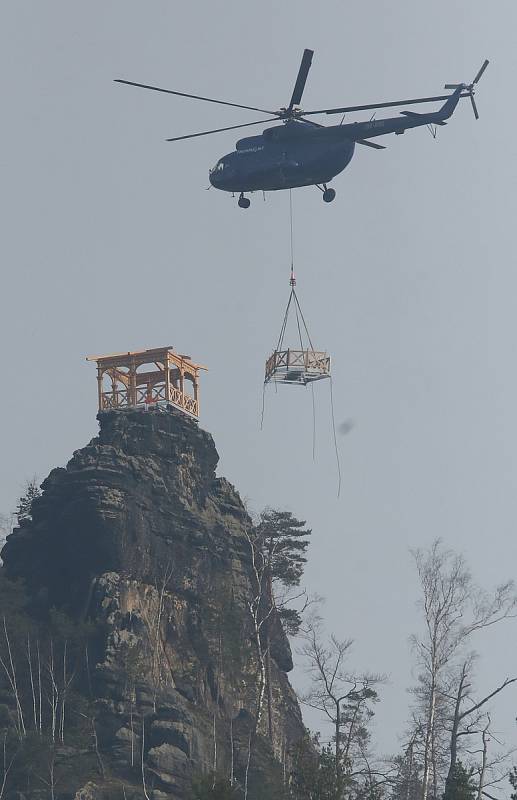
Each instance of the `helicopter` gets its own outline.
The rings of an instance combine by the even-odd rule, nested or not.
[[[306,48],[303,54],[289,105],[275,111],[119,79],[114,82],[188,98],[269,114],[269,119],[224,127],[170,138],[165,141],[171,142],[194,138],[280,120],[282,124],[266,128],[261,134],[240,139],[236,144],[234,151],[221,157],[209,172],[210,185],[217,189],[238,194],[238,206],[248,208],[251,202],[246,193],[273,191],[315,185],[322,193],[323,201],[327,203],[334,201],[337,192],[327,184],[337,175],[342,172],[351,161],[357,144],[378,150],[387,149],[371,139],[391,133],[398,135],[404,134],[406,130],[423,126],[445,126],[462,98],[470,98],[475,118],[480,119],[474,97],[476,86],[490,62],[486,59],[471,83],[445,84],[445,89],[452,90],[452,94],[343,107],[304,111],[300,106],[314,52]],[[405,110],[395,117],[348,123],[344,123],[345,115],[349,113],[427,103],[445,101],[437,111],[424,113]],[[342,114],[341,124],[325,126],[306,117],[322,115]]]

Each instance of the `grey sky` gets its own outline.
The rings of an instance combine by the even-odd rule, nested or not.
[[[394,750],[407,713],[406,687],[411,681],[407,636],[417,627],[415,574],[407,548],[428,544],[436,535],[467,555],[475,574],[488,586],[515,573],[517,382],[515,375],[515,107],[517,5],[514,0],[452,0],[351,3],[336,1],[228,2],[4,0],[0,7],[0,89],[3,111],[0,152],[2,397],[0,403],[1,478],[0,510],[11,510],[24,479],[63,463],[96,432],[96,374],[84,355],[172,344],[210,368],[202,383],[202,426],[213,433],[221,458],[220,469],[258,509],[267,504],[287,507],[310,523],[315,533],[306,581],[310,589],[326,596],[327,626],[341,636],[357,638],[355,663],[391,675],[378,710],[377,733],[382,750]],[[387,139],[388,151],[359,148],[349,168],[336,179],[337,200],[328,207],[313,188],[295,191],[295,255],[299,295],[316,346],[332,353],[337,423],[353,417],[357,427],[340,440],[343,482],[338,501],[327,384],[317,385],[317,463],[312,462],[310,392],[289,387],[267,395],[264,431],[259,430],[263,364],[277,338],[289,286],[288,192],[253,197],[249,212],[239,210],[230,195],[206,190],[208,169],[238,138],[231,133],[181,143],[165,144],[166,137],[259,118],[252,113],[178,99],[111,83],[119,77],[266,107],[287,104],[304,46],[316,50],[304,98],[305,108],[366,102],[440,92],[444,82],[471,80],[486,56],[492,60],[478,91],[479,123],[465,102],[435,143],[425,130]],[[514,670],[514,623],[480,640],[479,686],[485,690]],[[497,704],[497,724],[510,743],[516,741],[517,692],[512,688]]]

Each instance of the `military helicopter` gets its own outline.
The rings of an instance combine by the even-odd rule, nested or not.
[[[314,185],[322,191],[323,200],[327,203],[334,201],[336,191],[327,184],[351,162],[357,144],[380,150],[387,148],[370,140],[391,133],[402,135],[409,129],[424,126],[444,126],[453,113],[460,99],[470,98],[475,118],[480,119],[474,98],[476,86],[490,62],[486,59],[471,84],[445,84],[445,89],[453,90],[453,94],[309,111],[304,111],[300,106],[314,51],[305,48],[289,105],[276,111],[186,93],[120,79],[115,82],[178,96],[265,113],[272,116],[267,119],[170,138],[165,141],[178,141],[280,120],[282,124],[267,128],[259,135],[244,138],[237,141],[235,151],[223,156],[209,172],[211,186],[224,191],[239,194],[238,205],[242,208],[250,207],[250,199],[244,194],[259,191],[272,191]],[[437,111],[425,113],[404,110],[396,117],[344,124],[344,116],[349,113],[434,102],[446,101]],[[343,114],[340,125],[323,126],[306,117],[323,114]]]

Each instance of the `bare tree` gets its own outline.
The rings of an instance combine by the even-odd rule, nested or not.
[[[6,729],[3,733],[2,748],[2,772],[0,786],[0,800],[4,797],[4,793],[6,788],[7,779],[10,771],[11,770],[16,759],[17,754],[16,750],[11,756],[7,756],[7,743],[8,733]]]
[[[252,544],[255,551],[255,562],[260,564],[261,595],[264,608],[264,620],[261,635],[264,642],[264,656],[267,693],[268,729],[271,742],[273,740],[271,658],[271,632],[272,610],[276,610],[276,617],[284,622],[289,633],[296,633],[301,622],[300,612],[292,607],[292,602],[305,595],[305,592],[293,592],[293,587],[299,586],[306,560],[306,551],[308,547],[311,530],[306,528],[306,523],[297,519],[289,512],[267,508],[262,511],[255,524],[251,533]]]
[[[422,636],[412,636],[412,643],[421,671],[422,683],[428,687],[425,705],[422,792],[422,800],[427,800],[431,776],[437,772],[433,767],[433,751],[436,747],[437,737],[437,708],[447,669],[460,657],[463,647],[473,633],[514,615],[517,607],[513,582],[507,582],[498,586],[492,595],[482,591],[475,584],[462,556],[444,549],[440,541],[436,539],[427,551],[418,550],[413,552],[421,585],[422,593],[420,604],[424,618],[424,632]]]
[[[18,735],[20,739],[26,737],[26,730],[25,721],[20,692],[19,690],[17,674],[17,668],[14,656],[5,616],[3,616],[3,630],[7,653],[5,659],[0,656],[0,664],[8,680],[16,706],[17,714],[17,719],[16,726]]]
[[[456,694],[454,701],[450,729],[450,754],[449,767],[445,787],[445,798],[452,798],[454,793],[454,780],[455,770],[458,758],[458,748],[461,737],[468,737],[474,735],[481,734],[483,742],[483,754],[480,784],[482,786],[486,770],[486,757],[488,729],[490,722],[490,716],[488,726],[482,727],[484,714],[482,710],[488,702],[508,686],[517,681],[517,677],[505,679],[500,685],[479,700],[473,698],[471,678],[473,660],[471,656],[460,665]],[[478,790],[482,793],[483,789]]]
[[[253,630],[253,636],[256,647],[258,663],[258,688],[255,715],[255,732],[260,722],[266,683],[266,653],[263,643],[262,630],[274,608],[271,597],[266,599],[267,584],[265,580],[266,563],[263,554],[256,547],[251,535],[245,531],[250,550],[252,573],[252,592],[247,604]]]
[[[495,736],[491,730],[491,718],[489,713],[485,714],[486,722],[481,732],[481,748],[475,751],[467,750],[470,756],[481,756],[481,761],[474,768],[474,773],[478,774],[477,800],[482,800],[483,797],[493,797],[486,790],[503,782],[507,783],[512,771],[508,767],[509,758],[516,752],[515,748],[496,752],[491,756],[489,756],[489,747],[492,740],[500,745],[502,744]]]
[[[146,800],[150,800],[147,789],[145,771],[146,770],[145,763],[145,717],[142,713],[142,724],[141,747],[141,772],[143,793]]]
[[[301,699],[304,704],[323,713],[332,725],[333,733],[334,766],[336,786],[343,784],[345,772],[351,773],[354,757],[360,756],[370,773],[371,768],[368,762],[366,748],[368,737],[366,726],[372,714],[370,704],[378,699],[376,688],[384,679],[381,675],[366,673],[357,673],[349,671],[345,665],[353,644],[352,640],[340,640],[333,635],[324,641],[321,621],[319,617],[313,616],[304,626],[302,634],[305,642],[301,651],[307,662],[307,670],[311,678],[312,684],[309,690]],[[357,744],[357,753],[353,750]]]
[[[55,800],[56,797],[55,792],[57,786],[59,782],[59,778],[56,774],[56,753],[54,745],[48,754],[47,771],[47,775],[44,777],[36,774],[35,777],[48,788],[50,800]]]
[[[482,757],[481,761],[481,765],[479,769],[479,779],[477,796],[477,800],[482,800],[485,785],[487,769],[488,753],[488,746],[489,738],[488,733],[491,722],[490,715],[487,713],[487,722],[482,731],[482,748],[481,753]]]

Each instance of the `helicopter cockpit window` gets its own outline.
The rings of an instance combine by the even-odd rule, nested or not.
[[[222,171],[224,167],[224,163],[220,161],[214,166],[210,172],[212,173],[210,174],[216,173]]]

